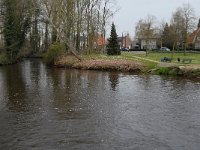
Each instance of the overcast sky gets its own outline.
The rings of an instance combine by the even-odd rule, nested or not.
[[[149,13],[149,15],[154,15],[157,19],[157,23],[161,22],[163,20],[167,22],[169,22],[173,12],[177,9],[175,8],[182,7],[184,3],[185,4],[190,3],[193,8],[195,12],[197,18],[200,18],[200,0],[116,0],[117,2],[117,6],[119,10],[114,16],[113,20],[116,26],[116,28],[118,36],[122,36],[122,32],[129,32],[132,38],[134,36],[134,32],[135,26],[139,19],[145,19]]]

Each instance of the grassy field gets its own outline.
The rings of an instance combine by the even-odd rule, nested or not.
[[[61,57],[54,64],[59,67],[70,67],[78,69],[99,70],[107,70],[128,71],[141,72],[146,74],[149,73],[162,75],[166,75],[179,76],[193,78],[193,77],[200,78],[200,54],[189,53],[185,57],[183,53],[178,53],[174,54],[172,62],[165,62],[161,63],[160,60],[165,57],[171,58],[171,53],[149,53],[147,57],[145,53],[146,52],[122,52],[122,54],[118,56],[109,56],[105,54],[97,54],[81,55],[81,61],[77,59],[74,55],[72,55]],[[192,63],[185,63],[179,62],[178,63],[177,58],[184,59],[182,58],[192,59]]]
[[[106,59],[114,60],[121,59],[125,60],[142,61],[148,61],[158,63],[160,62],[161,58],[168,57],[168,58],[172,58],[172,54],[170,53],[149,53],[147,57],[145,53],[126,52],[125,52],[121,52],[123,53],[119,56],[110,56],[98,54],[88,55],[83,55],[83,58],[88,59]],[[178,63],[177,60],[177,58],[180,58],[182,60],[184,58],[188,58],[192,59],[191,65],[192,64],[200,64],[200,53],[186,53],[186,55],[185,57],[183,53],[175,53],[173,56],[172,62],[174,63]]]
[[[155,61],[160,62],[161,58],[168,57],[168,58],[172,58],[172,54],[170,53],[149,53],[147,57],[145,53],[140,54],[142,53],[137,53],[139,54],[132,52],[126,52],[122,54],[125,57],[136,57],[134,56],[140,57],[146,59],[154,60]],[[180,58],[181,60],[185,58],[189,58],[192,59],[191,65],[192,64],[200,64],[200,54],[198,53],[186,53],[186,55],[185,57],[183,53],[175,53],[173,56],[172,62],[174,63],[178,63],[177,60],[177,58]],[[180,62],[182,63],[180,64],[186,64],[184,63]]]
[[[82,55],[82,58],[85,59],[89,60],[90,59],[94,60],[98,59],[105,60],[121,60],[136,61],[144,63],[147,67],[146,69],[148,70],[156,68],[157,65],[160,64],[160,60],[165,57],[171,58],[172,56],[172,54],[168,52],[164,53],[153,52],[148,54],[148,56],[147,57],[145,52],[138,52],[140,53],[134,52],[121,52],[123,53],[119,56],[109,56],[101,54],[86,55]],[[196,53],[187,53],[185,57],[183,53],[175,53],[173,56],[172,62],[171,63],[167,62],[166,63],[162,63],[162,65],[188,65],[193,66],[200,65],[200,54]],[[185,58],[189,58],[193,60],[192,61],[191,63],[182,63],[182,60],[179,64],[176,58],[180,58],[181,60]]]

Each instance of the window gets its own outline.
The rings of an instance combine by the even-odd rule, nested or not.
[[[195,43],[195,49],[200,49],[200,43]]]

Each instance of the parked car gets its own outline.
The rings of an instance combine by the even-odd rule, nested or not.
[[[166,47],[161,47],[160,50],[165,51],[170,51],[170,49]]]
[[[124,47],[120,49],[122,50],[120,51],[129,51],[129,49]]]

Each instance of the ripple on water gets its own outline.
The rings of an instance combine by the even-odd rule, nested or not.
[[[200,114],[200,97],[199,90],[200,86],[199,82],[194,81],[156,76],[146,76],[126,74],[112,72],[54,69],[47,68],[40,60],[25,60],[25,62],[17,65],[0,68],[0,149],[55,149],[108,150],[114,150],[118,149],[129,150],[186,150],[190,149],[195,150],[199,150],[200,132],[200,122],[199,118]],[[13,79],[13,72],[16,77]]]

